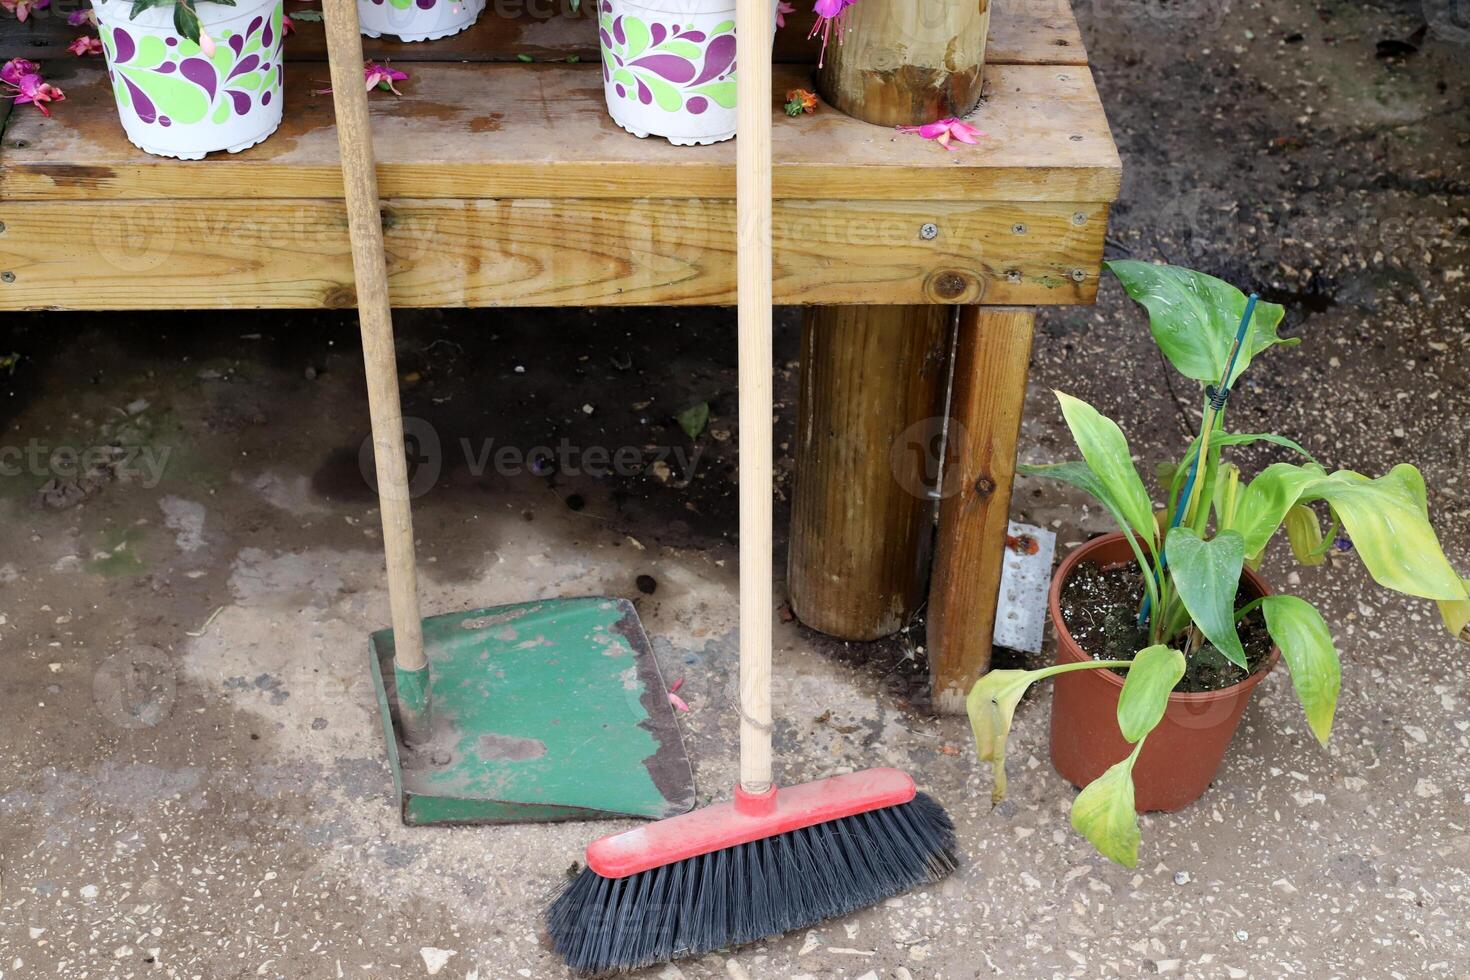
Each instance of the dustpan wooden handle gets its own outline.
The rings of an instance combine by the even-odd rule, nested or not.
[[[741,758],[741,785],[748,793],[763,793],[772,786],[771,675],[772,615],[772,429],[773,421],[771,181],[771,44],[773,33],[772,0],[737,0],[738,71],[737,206],[739,376],[739,407]]]
[[[418,601],[414,544],[402,419],[379,201],[363,72],[363,55],[356,0],[324,0],[324,16],[338,138],[350,236],[373,437],[390,600],[400,712],[406,738],[413,742],[421,734],[427,710],[426,662]],[[417,675],[422,693],[410,689],[413,679],[404,675]]]

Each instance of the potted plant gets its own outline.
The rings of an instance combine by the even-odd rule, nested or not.
[[[614,122],[637,137],[660,136],[677,145],[704,145],[733,138],[736,130],[736,75],[735,0],[596,0],[606,102]],[[772,0],[772,26],[775,30],[777,4]]]
[[[360,30],[364,35],[376,38],[386,34],[405,42],[427,41],[454,35],[472,26],[486,7],[485,0],[358,0]]]
[[[1326,743],[1340,690],[1340,667],[1327,621],[1302,598],[1273,593],[1254,572],[1275,533],[1283,527],[1298,561],[1320,565],[1331,549],[1351,550],[1380,585],[1437,602],[1450,632],[1463,635],[1470,620],[1470,583],[1451,567],[1428,520],[1425,480],[1415,467],[1402,463],[1377,479],[1346,470],[1328,472],[1296,442],[1278,435],[1230,432],[1224,422],[1228,393],[1257,355],[1290,341],[1276,335],[1283,308],[1247,297],[1225,282],[1190,270],[1130,261],[1107,264],[1131,296],[1148,309],[1153,337],[1175,369],[1204,385],[1204,422],[1179,463],[1158,470],[1166,506],[1157,513],[1119,427],[1080,399],[1056,394],[1083,460],[1020,469],[1027,474],[1056,478],[1092,494],[1116,521],[1120,532],[1092,540],[1064,560],[1051,585],[1051,614],[1059,639],[1055,665],[1042,670],[995,670],[977,682],[966,701],[980,757],[994,766],[996,800],[1005,790],[1005,744],[1016,705],[1032,682],[1055,677],[1051,752],[1058,771],[1082,788],[1072,807],[1071,823],[1107,857],[1133,867],[1139,842],[1136,810],[1177,809],[1202,795],[1216,772],[1253,689],[1280,659],[1285,661],[1313,733]],[[1272,463],[1248,481],[1224,456],[1228,448],[1261,441],[1287,448],[1301,461]]]
[[[93,0],[119,115],[129,140],[147,153],[196,160],[215,150],[238,152],[262,141],[278,127],[282,117],[282,0]]]

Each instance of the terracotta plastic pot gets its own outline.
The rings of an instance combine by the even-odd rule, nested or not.
[[[1141,811],[1175,811],[1202,797],[1214,778],[1255,688],[1276,665],[1280,653],[1273,649],[1268,663],[1240,683],[1220,691],[1171,694],[1163,720],[1148,737],[1133,771],[1136,808]],[[1132,751],[1119,730],[1116,713],[1124,678],[1108,669],[1073,671],[1053,679],[1051,758],[1057,771],[1079,788],[1088,784]],[[1049,599],[1049,613],[1058,638],[1056,660],[1058,664],[1082,662],[1092,659],[1074,641],[1061,614],[1060,603],[1063,586],[1080,562],[1091,561],[1104,565],[1134,561],[1134,554],[1121,532],[1093,539],[1067,556],[1053,578]],[[1243,573],[1245,591],[1259,597],[1271,592],[1259,576],[1248,569]]]

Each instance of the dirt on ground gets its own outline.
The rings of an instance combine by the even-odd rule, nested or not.
[[[6,314],[0,334],[0,716],[0,977],[561,978],[537,918],[591,837],[629,824],[407,829],[398,819],[367,666],[367,636],[388,620],[355,317],[342,314]],[[945,882],[799,934],[647,973],[662,978],[966,978],[987,976],[1452,977],[1470,975],[1470,703],[1465,650],[1441,630],[1431,604],[1378,590],[1351,556],[1299,570],[1277,549],[1262,574],[1324,609],[1343,656],[1344,688],[1330,747],[1316,745],[1284,670],[1265,679],[1210,793],[1183,812],[1145,816],[1139,868],[1110,865],[1067,826],[1074,791],[1047,762],[1048,695],[1021,704],[1010,749],[1010,798],[995,808],[965,722],[928,713],[921,623],[876,645],[835,642],[784,619],[776,624],[777,751],[787,781],[879,764],[904,767],[949,808],[958,826],[963,865]],[[1454,3],[1080,0],[1077,10],[1126,169],[1107,254],[1200,267],[1287,306],[1286,331],[1304,343],[1261,357],[1231,401],[1234,427],[1295,437],[1326,463],[1377,475],[1403,460],[1423,469],[1436,528],[1455,565],[1470,570],[1470,281],[1469,31]],[[680,715],[702,802],[724,797],[735,778],[736,535],[734,314],[699,310],[406,312],[398,318],[405,413],[411,416],[422,600],[429,614],[560,595],[612,594],[636,601],[662,669],[691,710]],[[1107,281],[1094,308],[1046,310],[1040,326],[1021,444],[1026,462],[1073,457],[1051,388],[1086,398],[1124,427],[1142,466],[1181,452],[1198,418],[1198,399],[1159,359],[1140,311]],[[1098,506],[1052,482],[1020,481],[1012,516],[1056,530],[1060,554],[1110,525]],[[778,570],[785,547],[799,316],[783,310],[778,321]],[[1238,454],[1247,472],[1279,456],[1270,447]]]

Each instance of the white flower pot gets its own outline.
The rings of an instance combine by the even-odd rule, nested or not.
[[[484,9],[487,0],[357,0],[361,32],[368,37],[392,36],[406,42],[433,40],[459,33],[472,25]]]
[[[174,32],[172,4],[148,8],[135,19],[129,18],[130,0],[93,0],[119,114],[128,139],[146,152],[161,156],[200,160],[211,151],[239,152],[262,141],[278,127],[282,117],[282,0],[238,0],[238,7],[225,6],[201,0],[196,7],[205,33],[216,42],[213,57],[205,57],[199,46]]]
[[[610,115],[621,127],[639,137],[660,136],[677,145],[703,145],[733,138],[737,127],[735,57],[735,0],[597,0],[605,94]],[[772,29],[774,35],[776,3],[772,3]]]

